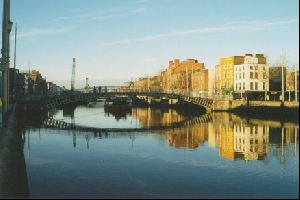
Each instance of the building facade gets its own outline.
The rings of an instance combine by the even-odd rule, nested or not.
[[[244,58],[244,62],[240,64],[234,66],[234,93],[239,95],[240,99],[250,95],[257,99],[260,98],[267,98],[267,93],[269,90],[269,69],[267,64],[266,59],[263,54],[256,54],[255,56],[251,54],[246,54]],[[264,99],[259,99],[262,100]]]
[[[230,56],[232,57],[221,58],[220,60],[220,64],[221,82],[221,89],[223,94],[232,94],[234,89],[234,65],[238,65],[243,63],[244,61],[244,56]]]

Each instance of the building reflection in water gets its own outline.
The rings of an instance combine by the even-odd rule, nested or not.
[[[128,105],[121,105],[119,106],[105,106],[104,108],[105,116],[108,116],[113,115],[118,122],[121,119],[127,119],[128,114],[130,116],[132,112],[132,107]]]
[[[255,119],[245,119],[233,114],[218,112],[207,115],[199,116],[191,119],[189,115],[184,115],[173,109],[167,109],[165,110],[149,108],[132,108],[132,117],[143,127],[167,126],[181,122],[185,124],[182,128],[178,128],[161,130],[161,135],[156,137],[163,143],[162,140],[167,140],[171,148],[176,148],[193,150],[199,148],[206,143],[209,147],[218,149],[219,156],[231,160],[242,159],[247,161],[256,160],[265,160],[267,155],[279,158],[281,163],[285,163],[285,155],[298,155],[298,150],[297,146],[299,139],[299,124],[293,123],[282,123],[278,121],[271,121]],[[87,149],[90,149],[90,140],[92,137],[101,139],[110,137],[111,133],[85,133],[84,134]],[[73,130],[71,133],[73,140],[73,147],[76,148],[77,134],[82,135]],[[27,131],[28,152],[30,158],[30,130]],[[74,119],[71,115],[71,123],[75,123]],[[133,142],[135,137],[129,136]]]
[[[149,107],[147,108],[133,108],[132,111],[132,116],[137,119],[140,124],[144,127],[167,126],[171,124],[181,122],[186,120],[190,117],[179,114],[176,110],[172,109],[154,109]]]
[[[299,125],[290,123],[285,124],[283,128],[283,123],[276,121],[269,121],[254,119],[243,119],[236,115],[227,113],[213,113],[211,115],[212,121],[208,121],[203,123],[197,123],[192,125],[188,125],[182,128],[178,128],[170,130],[163,130],[163,134],[168,141],[170,147],[174,148],[195,149],[207,142],[210,147],[217,148],[221,157],[231,160],[242,159],[247,161],[256,160],[264,160],[268,154],[275,155],[281,159],[284,163],[284,151],[293,148],[293,154],[297,155],[297,145],[298,141]],[[166,112],[162,112],[159,110],[155,110],[148,108],[136,108],[133,111],[133,116],[144,126],[149,127],[159,125],[165,126],[182,121],[189,120],[188,117],[181,115],[175,110],[170,109]]]

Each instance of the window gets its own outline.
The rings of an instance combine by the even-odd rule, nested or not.
[[[265,83],[263,83],[263,90],[265,90]]]
[[[253,72],[250,72],[250,78],[253,79]]]
[[[239,83],[239,90],[241,90],[241,83]]]
[[[258,79],[258,72],[255,72],[255,79]]]
[[[243,79],[245,79],[245,73],[243,73]]]
[[[250,66],[250,70],[253,70],[253,66]]]
[[[239,75],[239,76],[240,81],[242,77],[241,76],[241,72]]]
[[[258,90],[258,83],[256,81],[255,86],[255,90]]]
[[[258,66],[255,66],[255,70],[258,70]]]
[[[253,82],[250,82],[250,90],[253,90]]]
[[[243,84],[243,90],[245,90],[245,81]]]

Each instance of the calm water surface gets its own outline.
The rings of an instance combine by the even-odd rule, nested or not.
[[[30,197],[63,197],[138,198],[228,198],[299,198],[299,123],[282,123],[275,121],[244,119],[232,114],[224,113],[215,113],[191,119],[191,117],[174,110],[164,110],[141,108],[133,108],[131,112],[123,113],[117,116],[105,112],[103,108],[95,108],[77,107],[74,113],[67,114],[62,111],[57,111],[54,118],[86,126],[101,127],[140,127],[160,125],[167,125],[174,122],[187,121],[186,126],[178,129],[143,132],[105,133],[92,133],[58,130],[28,128],[23,131],[24,153],[28,186]]]

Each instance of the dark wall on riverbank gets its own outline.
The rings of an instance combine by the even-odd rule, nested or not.
[[[9,117],[8,122],[5,128],[0,128],[0,198],[29,198],[29,190],[27,177],[26,166],[23,152],[23,148],[25,140],[22,136],[21,128],[16,126],[16,120],[14,114],[15,113],[11,113]]]

